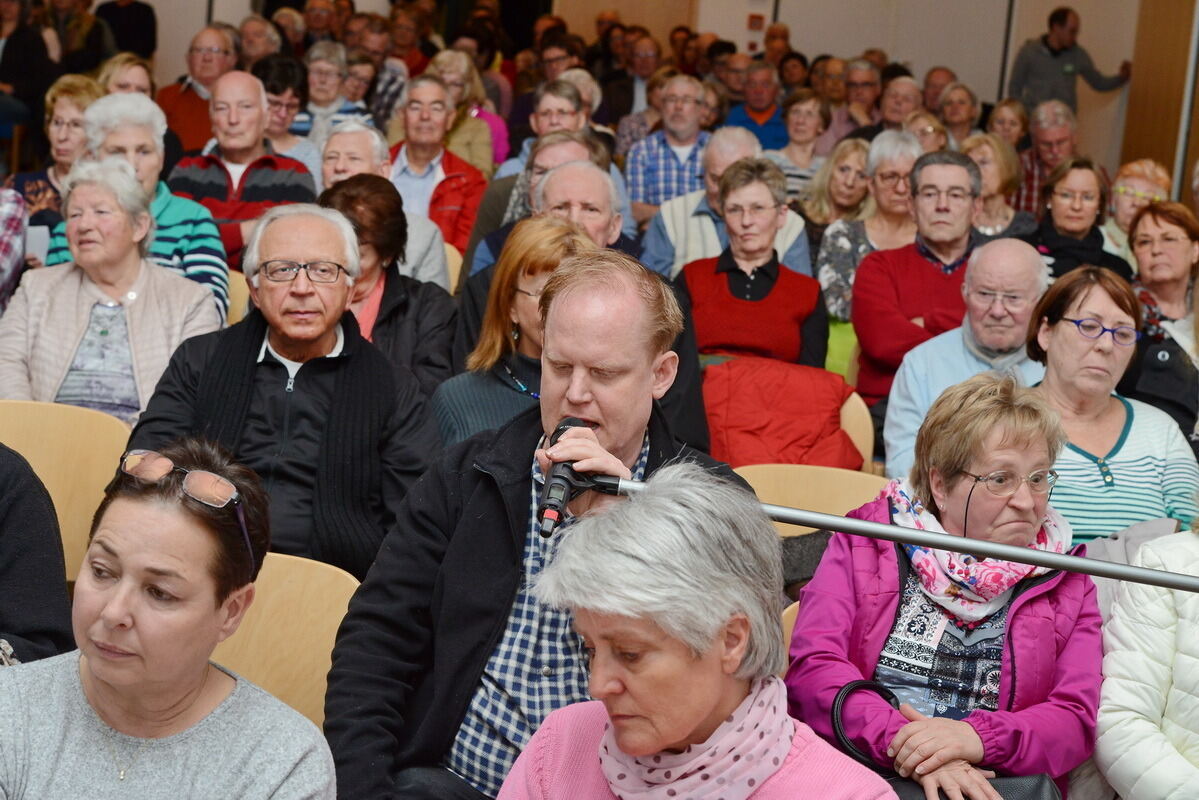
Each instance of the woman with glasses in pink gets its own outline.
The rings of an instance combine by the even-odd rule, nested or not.
[[[256,686],[209,661],[216,644],[234,634],[255,596],[254,582],[269,544],[268,499],[256,475],[213,445],[194,439],[178,441],[159,452],[131,451],[124,458],[95,515],[88,550],[75,587],[71,621],[78,650],[0,671],[0,702],[6,721],[0,728],[0,797],[15,798],[122,796],[168,800],[184,796],[255,798],[334,798],[334,766],[327,746],[317,727]]]
[[[1143,328],[1140,304],[1130,285],[1109,270],[1086,265],[1055,281],[1040,301],[1030,321],[1028,356],[1046,366],[1045,377],[1036,390],[1060,416],[1068,441],[1053,465],[1061,476],[1054,493],[1054,504],[1071,523],[1076,542],[1114,533],[1139,522],[1170,517],[1188,528],[1198,514],[1199,466],[1183,432],[1168,414],[1140,401],[1122,397],[1114,392],[1137,349]]]
[[[1064,791],[1067,774],[1092,754],[1101,679],[1101,623],[1094,584],[1088,576],[968,555],[970,538],[1059,554],[1071,551],[1072,525],[1048,502],[1059,481],[1054,466],[1066,438],[1051,407],[1036,391],[1020,386],[1014,377],[984,372],[946,390],[931,407],[917,435],[914,464],[908,478],[891,481],[874,500],[846,515],[852,518],[962,537],[961,551],[938,550],[835,532],[813,578],[801,593],[799,613],[790,646],[791,666],[786,676],[791,714],[878,770],[918,782],[931,798],[940,789],[950,798],[1000,800],[1002,789],[989,783],[996,776],[1048,775]]]

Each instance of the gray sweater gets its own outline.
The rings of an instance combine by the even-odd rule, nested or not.
[[[182,733],[159,739],[139,739],[115,732],[100,719],[84,697],[79,677],[78,650],[0,671],[0,800],[56,800],[60,798],[196,800],[335,798],[333,761],[324,738],[312,723],[258,687],[238,677],[234,691],[203,720]],[[124,781],[117,777],[123,767]]]
[[[1009,95],[1022,101],[1030,114],[1039,103],[1053,99],[1061,101],[1077,112],[1076,83],[1077,76],[1081,75],[1094,90],[1103,92],[1120,88],[1126,81],[1119,75],[1105,76],[1096,69],[1088,53],[1081,47],[1076,45],[1054,54],[1042,38],[1028,39],[1021,48],[1013,64],[1009,87]]]

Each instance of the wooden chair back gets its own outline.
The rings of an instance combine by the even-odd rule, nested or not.
[[[761,502],[819,512],[841,515],[875,498],[888,481],[883,477],[857,471],[810,465],[778,464],[761,464],[740,466],[735,471],[752,486]],[[775,526],[782,537],[810,534],[813,528],[776,522]]]
[[[229,304],[227,314],[227,325],[233,325],[242,320],[248,312],[250,296],[247,279],[243,273],[230,269],[228,275],[228,290]]]

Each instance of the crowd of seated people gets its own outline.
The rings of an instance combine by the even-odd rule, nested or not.
[[[1134,564],[1185,571],[1199,563],[1199,368],[1199,219],[1177,196],[1169,168],[1145,157],[1106,166],[1082,151],[1073,78],[1114,91],[1130,72],[1104,77],[1077,42],[1079,14],[1062,7],[1020,51],[1009,97],[984,97],[944,64],[918,75],[883,52],[801,54],[785,24],[770,25],[760,53],[683,25],[656,32],[605,10],[585,33],[552,14],[520,19],[512,3],[394,0],[388,15],[356,10],[353,0],[270,0],[245,19],[189,31],[185,75],[157,87],[153,12],[143,0],[0,2],[0,119],[32,129],[0,196],[0,399],[77,405],[123,419],[131,433],[94,519],[81,573],[66,576],[48,492],[18,454],[0,446],[0,709],[0,797],[173,796],[183,784],[228,797],[582,798],[710,796],[755,798],[933,796],[996,800],[1010,776],[1038,776],[1064,793],[1087,778],[1128,800],[1199,795],[1192,632],[1199,605],[1184,591],[1121,584],[1108,605],[1087,574],[841,533],[821,538],[790,639],[780,626],[785,552],[724,445],[713,376],[806,375],[805,391],[748,410],[762,429],[834,386],[834,416],[852,390],[869,406],[881,492],[839,511],[853,518],[1060,554],[1100,550],[1149,522],[1158,537],[1126,557]],[[267,551],[326,562],[360,580],[331,655],[323,735],[275,699],[207,659],[244,619]],[[581,475],[647,482],[642,494],[623,501],[579,485],[542,519],[542,500]]]

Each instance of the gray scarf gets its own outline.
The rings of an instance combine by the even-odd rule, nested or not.
[[[1015,374],[1016,367],[1027,357],[1025,347],[1021,345],[1011,351],[1001,352],[985,347],[978,343],[975,337],[968,316],[962,320],[961,330],[963,341],[969,352],[990,365],[990,369],[1002,373],[1010,373]]]

